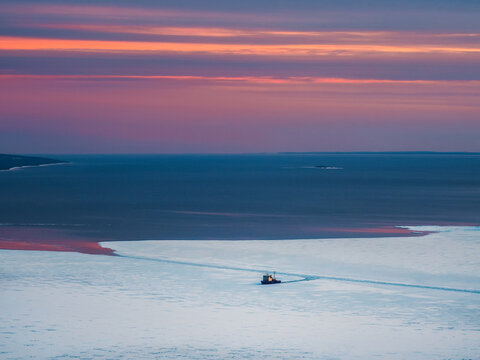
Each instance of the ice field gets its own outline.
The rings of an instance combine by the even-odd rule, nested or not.
[[[255,241],[135,241],[102,243],[104,247],[114,248],[119,256],[88,255],[73,253],[0,250],[0,359],[7,359],[133,359],[269,359],[273,358],[286,359],[479,359],[480,353],[480,227],[414,227],[415,230],[438,231],[423,237]],[[276,271],[278,278],[287,283],[264,286],[258,285],[263,271]]]

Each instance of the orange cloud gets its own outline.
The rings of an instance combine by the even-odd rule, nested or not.
[[[311,56],[332,55],[351,56],[359,54],[379,53],[383,54],[442,53],[454,54],[469,53],[480,53],[480,47],[458,47],[435,45],[386,45],[364,44],[283,44],[279,45],[239,44],[199,43],[164,42],[130,41],[82,40],[14,37],[2,36],[0,40],[0,50],[26,50],[95,52],[158,52],[191,53],[242,55],[273,56]]]
[[[20,74],[2,74],[0,79],[27,79],[50,80],[128,80],[132,79],[141,80],[166,80],[189,81],[233,82],[238,83],[269,84],[284,84],[288,85],[303,84],[381,84],[391,84],[434,85],[459,84],[480,86],[480,80],[457,80],[453,81],[447,80],[404,80],[382,79],[366,79],[344,78],[316,77],[286,77],[282,78],[278,77],[256,76],[205,76],[183,75],[42,75]]]

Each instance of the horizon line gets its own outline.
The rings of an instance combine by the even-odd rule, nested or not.
[[[480,155],[480,152],[468,151],[280,151],[282,152],[274,151],[270,152],[264,151],[258,151],[256,152],[184,152],[148,152],[142,153],[138,152],[124,153],[117,152],[103,153],[39,153],[0,153],[0,155],[23,156],[49,156],[53,155],[66,156],[70,155],[77,156],[79,155],[84,156],[141,156],[170,155],[178,155],[182,156],[189,155],[304,155],[327,154],[367,154],[408,155],[461,155]]]

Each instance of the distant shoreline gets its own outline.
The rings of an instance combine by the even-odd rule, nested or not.
[[[6,169],[0,169],[0,171],[15,171],[27,168],[39,167],[43,167],[56,165],[69,164],[66,162],[59,162],[57,163],[49,163],[45,164],[31,165],[17,166]]]
[[[37,167],[49,166],[54,165],[65,164],[69,162],[49,158],[37,157],[32,156],[14,155],[0,154],[0,171],[14,171],[19,170],[24,168]]]

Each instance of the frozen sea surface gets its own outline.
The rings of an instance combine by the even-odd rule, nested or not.
[[[27,251],[0,250],[0,359],[182,359],[375,359],[480,359],[480,227],[415,227],[416,230],[434,230],[439,232],[424,237],[398,238],[297,240],[267,241],[166,241],[110,242],[104,245],[115,249],[120,256],[109,256]],[[268,286],[257,285],[263,270],[277,271],[278,277],[291,283]]]

